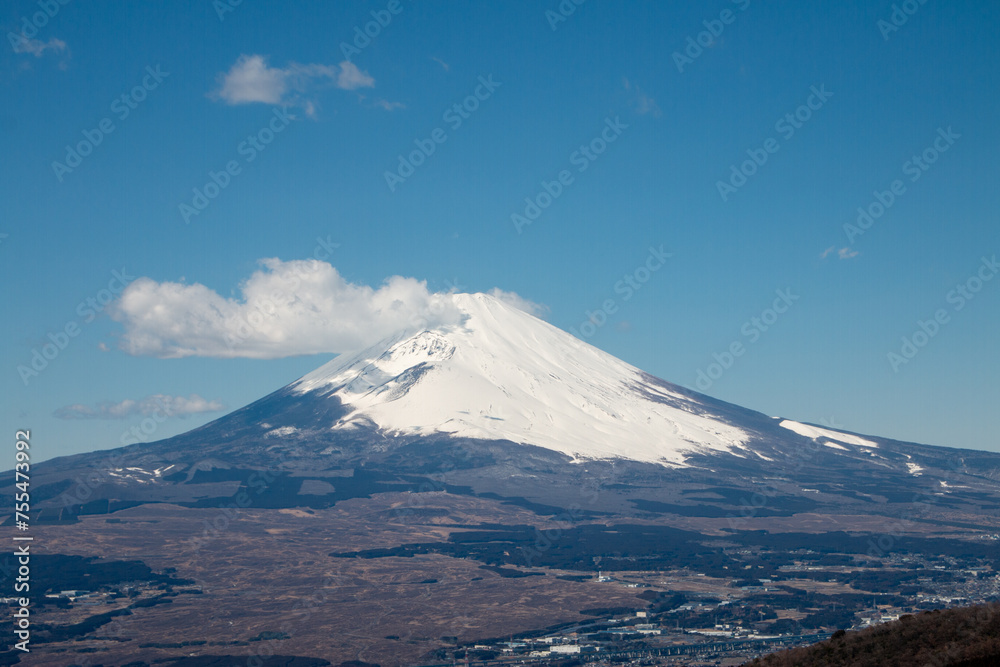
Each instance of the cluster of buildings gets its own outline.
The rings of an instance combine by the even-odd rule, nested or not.
[[[46,594],[45,597],[51,599],[67,599],[72,602],[91,598],[96,594],[86,590],[79,590],[74,589],[70,590],[64,590],[57,593]]]
[[[496,652],[503,656],[526,656],[530,658],[553,658],[586,654],[597,654],[606,648],[601,644],[606,644],[609,639],[613,642],[626,637],[659,635],[663,632],[658,625],[650,622],[646,611],[638,611],[623,618],[610,618],[600,624],[613,626],[599,631],[588,631],[579,627],[580,632],[574,631],[531,639],[514,640],[490,645],[476,644],[472,650]],[[604,641],[595,640],[595,635],[600,635]]]

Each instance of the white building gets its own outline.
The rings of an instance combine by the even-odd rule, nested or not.
[[[557,645],[550,648],[550,653],[555,654],[579,654],[581,651],[581,647],[578,645]]]

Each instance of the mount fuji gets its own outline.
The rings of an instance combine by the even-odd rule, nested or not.
[[[768,513],[847,506],[858,512],[886,512],[885,503],[912,499],[915,482],[952,503],[980,505],[983,494],[994,499],[1000,472],[1000,455],[899,442],[761,414],[658,379],[493,296],[484,294],[453,294],[452,299],[463,318],[457,323],[400,333],[362,351],[341,356],[274,393],[195,430],[166,440],[57,459],[36,466],[36,479],[44,485],[40,505],[51,513],[105,511],[142,502],[168,502],[208,506],[234,496],[254,471],[269,471],[284,481],[270,485],[266,500],[271,506],[330,505],[347,498],[390,490],[433,489],[511,499],[533,507],[564,508],[579,498],[581,485],[600,490],[600,511],[629,514],[639,511],[718,516],[738,512],[761,487],[769,489]],[[686,494],[722,484],[725,490],[693,501]]]
[[[617,458],[682,466],[689,453],[746,449],[750,433],[720,420],[699,401],[554,327],[491,296],[483,294],[456,294],[453,301],[465,316],[463,323],[388,339],[356,355],[336,359],[290,385],[293,393],[337,399],[350,412],[332,426],[333,431],[368,426],[393,435],[446,435],[485,440],[503,440],[546,448],[569,456],[574,461]]]

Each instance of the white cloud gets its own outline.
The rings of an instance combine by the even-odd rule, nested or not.
[[[242,357],[267,359],[318,353],[337,353],[360,349],[401,331],[461,322],[463,316],[449,296],[457,290],[430,292],[424,281],[400,276],[389,277],[377,288],[347,282],[331,264],[316,260],[282,260],[271,258],[260,260],[261,267],[240,285],[238,298],[228,298],[203,285],[155,281],[145,277],[134,280],[108,309],[112,318],[125,326],[119,346],[129,354],[173,358],[196,356],[229,358]],[[495,288],[489,294],[532,315],[543,316],[548,309],[516,294]]]
[[[287,71],[268,67],[264,58],[258,55],[248,56],[242,54],[230,70],[222,79],[222,84],[217,94],[230,105],[259,102],[270,104],[278,104],[287,91]]]
[[[362,348],[396,332],[410,328],[458,322],[462,316],[446,293],[429,293],[425,282],[399,276],[390,277],[378,288],[349,283],[330,264],[314,260],[283,261],[275,258],[260,260],[262,267],[240,286],[240,298],[227,298],[203,285],[135,279],[109,309],[113,318],[125,326],[119,346],[130,354],[174,358],[191,356],[273,358],[316,353],[335,353]]]
[[[363,87],[374,87],[374,80],[367,72],[363,72],[355,65],[349,61],[343,61],[340,65],[340,72],[337,79],[337,87],[347,90],[352,90]]]
[[[366,72],[361,71],[352,63],[346,60],[337,65],[310,64],[306,65],[291,63],[286,68],[270,67],[265,56],[242,54],[228,72],[219,75],[219,87],[211,95],[231,105],[258,103],[304,106],[310,110],[314,110],[314,102],[303,97],[313,92],[316,87],[326,84],[345,90],[353,90],[364,87],[374,87],[374,79]]]
[[[630,103],[637,114],[642,115],[651,114],[655,117],[660,117],[662,112],[656,101],[648,95],[637,85],[625,78],[623,81],[624,88],[630,95]]]
[[[405,104],[398,102],[392,102],[383,99],[379,99],[374,102],[374,105],[387,111],[392,111],[398,109],[405,108]]]
[[[219,401],[209,401],[195,394],[186,397],[157,394],[137,400],[127,399],[118,403],[102,402],[92,407],[87,405],[77,404],[61,407],[55,411],[55,417],[62,419],[98,419],[117,420],[136,415],[161,415],[165,417],[185,416],[200,413],[221,411],[226,407]]]
[[[639,115],[651,114],[655,117],[660,117],[662,112],[655,100],[639,90],[638,93],[635,105],[636,111]]]
[[[50,38],[47,43],[34,39],[29,39],[21,35],[15,35],[12,39],[14,53],[29,53],[37,57],[41,57],[45,51],[50,50],[57,53],[68,50],[65,42],[56,38]]]
[[[521,296],[513,292],[505,291],[495,287],[487,293],[505,303],[513,307],[523,311],[536,317],[542,318],[548,314],[549,310],[546,306],[536,303]]]

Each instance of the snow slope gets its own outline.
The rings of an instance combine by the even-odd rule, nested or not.
[[[813,439],[825,438],[831,440],[863,447],[877,448],[878,444],[870,440],[865,439],[858,436],[815,426],[804,424],[790,420],[783,420],[779,425],[800,435]],[[824,443],[828,446],[836,448],[838,447],[832,443]]]
[[[447,433],[456,436],[530,444],[565,453],[575,460],[621,458],[683,467],[687,454],[717,451],[741,452],[750,437],[743,430],[703,415],[703,406],[664,384],[653,384],[642,371],[530,315],[486,294],[453,294],[453,300],[466,317],[462,323],[393,337],[357,354],[340,356],[291,385],[293,392],[336,396],[351,412],[331,428],[340,429],[373,424],[391,435]]]

